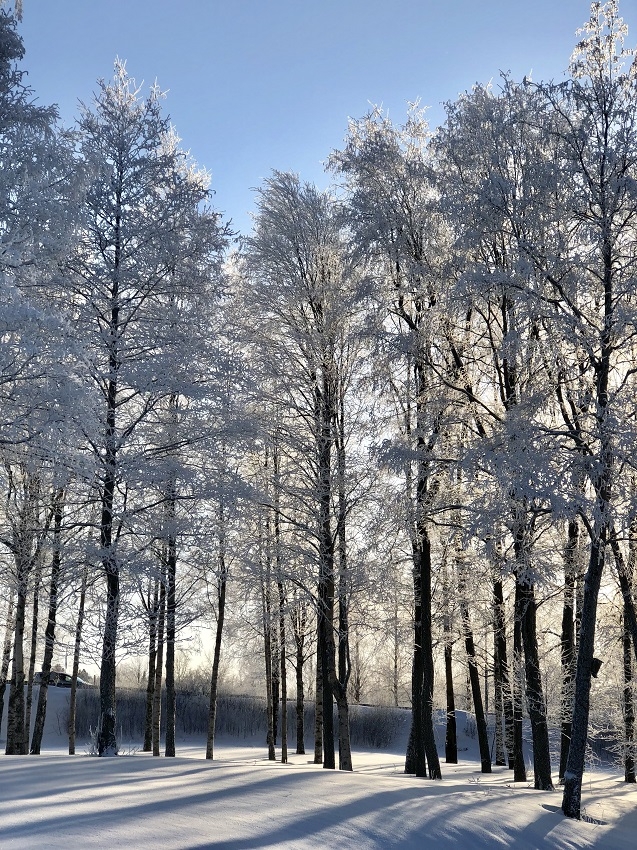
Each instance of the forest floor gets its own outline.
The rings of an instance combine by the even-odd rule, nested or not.
[[[287,765],[267,761],[265,747],[225,739],[217,743],[214,761],[205,761],[205,741],[197,739],[178,740],[176,759],[156,758],[128,747],[118,758],[100,759],[87,755],[87,747],[78,745],[77,756],[67,756],[52,713],[40,757],[0,756],[0,849],[5,850],[112,848],[179,850],[230,850],[336,848],[361,850],[443,848],[514,848],[521,850],[540,848],[601,848],[605,850],[633,850],[637,833],[637,786],[626,785],[618,771],[595,769],[586,772],[582,801],[587,819],[575,823],[561,816],[561,792],[537,792],[530,783],[513,783],[509,770],[496,767],[491,775],[480,774],[474,740],[461,737],[462,759],[458,765],[442,765],[444,780],[435,782],[403,774],[404,751],[354,751],[354,773],[328,771],[311,763],[312,756],[291,754]],[[54,689],[53,703],[69,697]]]

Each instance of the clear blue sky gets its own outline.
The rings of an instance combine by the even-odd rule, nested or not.
[[[403,119],[407,101],[422,100],[434,125],[443,119],[442,103],[478,82],[497,80],[500,70],[510,70],[517,79],[530,72],[535,80],[561,77],[567,65],[577,29],[589,17],[589,0],[24,0],[24,19],[20,28],[26,46],[25,68],[40,103],[58,103],[63,121],[69,125],[77,114],[77,100],[90,101],[97,78],[111,76],[115,56],[126,60],[129,73],[138,81],[157,82],[167,91],[166,109],[192,157],[211,172],[216,204],[243,231],[249,230],[254,187],[274,169],[298,171],[302,178],[327,185],[321,162],[344,140],[348,117],[361,117],[372,103],[383,104],[397,123]],[[621,11],[630,28],[629,45],[637,44],[637,0],[622,0]]]

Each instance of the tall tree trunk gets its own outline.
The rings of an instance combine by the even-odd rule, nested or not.
[[[272,628],[273,620],[271,596],[272,586],[272,557],[273,539],[271,524],[272,509],[270,504],[265,510],[265,519],[259,518],[259,551],[261,586],[262,627],[266,691],[266,718],[267,726],[266,741],[268,752],[268,760],[276,761],[275,742],[275,712],[277,708],[273,703],[273,653]],[[269,500],[272,482],[269,470],[270,456],[270,448],[269,444],[265,446],[264,459],[264,468],[265,488]]]
[[[157,627],[157,647],[155,671],[155,679],[153,691],[152,738],[152,753],[154,757],[160,757],[161,718],[162,708],[162,680],[164,657],[165,629],[166,595],[165,557],[162,552],[161,563],[160,591],[159,602],[159,611]]]
[[[434,429],[434,434],[428,443],[425,439],[426,427],[425,400],[429,397],[424,362],[419,359],[415,365],[417,389],[416,419],[418,430],[417,442],[418,456],[416,489],[415,542],[411,542],[415,557],[415,569],[419,574],[419,621],[416,640],[420,645],[419,665],[422,672],[422,685],[420,699],[422,742],[430,779],[441,779],[442,775],[434,731],[433,701],[434,685],[432,598],[432,568],[431,545],[427,516],[429,507],[437,489],[437,481],[432,486],[429,476],[429,456],[438,432]],[[418,757],[418,741],[420,733],[416,731],[416,752]]]
[[[418,776],[441,779],[441,772],[434,734],[433,719],[433,650],[431,604],[431,586],[432,574],[430,541],[428,531],[424,522],[418,522],[418,546],[414,551],[414,649],[412,673],[412,726],[406,762],[406,773],[410,764],[410,751],[413,751],[413,771]]]
[[[335,420],[338,497],[337,536],[338,566],[339,570],[338,587],[338,668],[332,682],[338,710],[339,744],[339,769],[352,771],[352,762],[349,719],[348,686],[351,670],[349,635],[349,598],[346,525],[347,515],[346,472],[345,417],[345,388],[338,379],[338,400],[335,406]]]
[[[114,528],[114,506],[117,472],[117,449],[118,443],[116,427],[117,394],[118,390],[116,376],[119,369],[118,355],[112,350],[109,360],[111,378],[108,383],[107,396],[105,451],[103,462],[104,477],[102,481],[101,498],[100,545],[102,553],[102,567],[106,582],[106,607],[102,643],[102,652],[100,670],[100,714],[97,745],[98,756],[115,756],[118,751],[116,731],[116,652],[118,632],[120,592],[120,573],[117,552],[117,535]],[[111,322],[111,331],[117,334],[119,309],[117,298],[117,280],[113,285],[115,289]]]
[[[120,588],[120,567],[117,549],[119,530],[114,523],[115,494],[117,485],[119,436],[117,432],[118,384],[121,361],[120,347],[122,330],[120,326],[120,282],[122,271],[122,217],[123,213],[122,196],[122,165],[118,162],[118,172],[115,180],[113,250],[113,260],[110,278],[110,310],[105,338],[108,355],[108,379],[106,383],[106,401],[103,455],[100,459],[103,471],[100,490],[100,547],[102,554],[102,567],[106,582],[106,607],[103,633],[100,672],[100,716],[98,726],[97,748],[99,756],[115,756],[118,751],[116,729],[116,654],[119,618]]]
[[[333,713],[333,693],[330,681],[330,664],[329,653],[334,650],[333,629],[333,599],[329,590],[330,583],[325,578],[319,585],[319,619],[318,646],[320,657],[322,703],[323,755],[323,768],[335,770],[334,726]],[[332,657],[332,668],[335,662]]]
[[[320,629],[317,629],[316,671],[315,678],[315,714],[314,737],[314,764],[322,764],[323,758],[323,689],[322,654]]]
[[[25,681],[23,661],[23,648],[27,587],[27,576],[25,566],[18,565],[17,596],[13,645],[13,658],[8,707],[6,747],[6,755],[21,755],[26,753],[26,744],[24,687]]]
[[[423,627],[422,618],[422,576],[420,566],[420,555],[414,546],[413,554],[414,610],[414,639],[412,663],[412,712],[410,733],[407,746],[405,769],[405,773],[413,773],[419,777],[427,777],[423,732],[424,658],[422,631]]]
[[[287,763],[287,697],[282,694],[286,691],[285,646],[282,642],[282,634],[285,635],[285,623],[280,621],[283,615],[281,610],[282,574],[281,532],[280,523],[280,463],[278,442],[276,433],[273,439],[272,461],[273,467],[273,503],[274,551],[276,575],[278,614],[278,628],[272,628],[272,657],[273,677],[272,681],[273,711],[273,739],[276,747],[278,732],[279,704],[281,708],[281,763]]]
[[[159,608],[159,591],[160,581],[156,576],[152,582],[152,597],[151,593],[151,580],[149,579],[148,593],[146,607],[148,614],[149,638],[146,699],[143,752],[152,752],[153,709],[157,648],[157,635]]]
[[[215,643],[211,673],[206,754],[206,759],[214,759],[214,744],[216,721],[220,656],[225,616],[227,575],[227,569],[225,553],[225,519],[222,499],[220,500],[219,509],[219,541],[217,591],[217,622],[215,634]]]
[[[633,597],[633,588],[635,564],[637,557],[637,532],[636,523],[632,521],[629,531],[629,553],[627,565],[624,559],[615,530],[611,531],[611,547],[616,565],[623,600],[622,619],[623,675],[624,682],[623,693],[624,735],[624,759],[625,783],[635,783],[634,737],[635,715],[633,696],[632,655],[637,656],[637,625]]]
[[[516,592],[514,620],[514,674],[511,679],[514,684],[513,691],[514,725],[513,758],[514,782],[526,782],[527,779],[523,748],[523,707],[524,675],[522,630],[520,604],[518,600],[518,585],[516,581]]]
[[[343,685],[340,681],[336,671],[336,650],[334,638],[334,629],[329,627],[329,614],[325,619],[325,634],[324,638],[326,645],[323,661],[328,667],[328,677],[331,693],[336,701],[338,714],[339,766],[339,770],[352,771],[352,763],[349,728],[349,716],[347,696],[347,684]],[[327,598],[333,597],[334,587],[332,582],[328,581],[326,586]],[[325,715],[327,708],[324,701],[324,730],[325,728]],[[333,723],[332,725],[332,747],[333,745]]]
[[[487,630],[485,627],[485,650],[484,673],[484,685],[483,689],[484,697],[484,708],[485,718],[488,717],[489,711],[489,659],[488,650],[486,649],[488,642],[488,637]]]
[[[625,574],[627,586],[623,592],[623,642],[624,692],[624,720],[626,744],[626,749],[624,762],[625,774],[625,783],[636,783],[635,760],[635,743],[634,739],[635,725],[635,716],[632,657],[631,648],[631,634],[633,639],[633,650],[637,658],[637,643],[634,602],[633,594],[635,577],[635,569],[637,565],[637,516],[630,521],[628,538],[629,546],[628,562]],[[633,476],[632,485],[633,494],[637,490]]]
[[[304,715],[304,690],[303,667],[303,651],[301,647],[300,653],[297,648],[295,676],[296,682],[296,698],[295,705],[296,727],[296,754],[305,754],[305,749],[304,736],[305,732]]]
[[[318,643],[321,661],[323,708],[323,768],[335,770],[335,761],[332,682],[335,678],[334,607],[334,543],[331,525],[332,479],[331,461],[333,441],[334,403],[334,364],[327,356],[322,365],[322,377],[315,385],[317,470],[318,536],[319,560],[318,602]]]
[[[579,818],[581,811],[581,792],[588,732],[588,723],[590,704],[591,671],[593,660],[597,603],[604,564],[604,552],[609,538],[609,525],[602,520],[601,526],[597,524],[592,538],[589,565],[585,580],[576,672],[571,741],[564,778],[564,789],[562,807],[564,814],[568,817]]]
[[[447,707],[446,714],[445,755],[445,762],[450,763],[457,764],[458,760],[457,737],[455,702],[453,680],[452,655],[452,644],[450,640],[446,640],[444,650],[446,689],[446,703]]]
[[[505,740],[503,724],[503,690],[501,682],[499,678],[494,676],[494,707],[495,729],[495,762],[496,766],[506,766],[507,762],[505,748]],[[498,664],[497,651],[497,647],[494,652],[494,667]]]
[[[38,558],[34,576],[34,582],[32,602],[32,617],[29,662],[27,674],[26,678],[27,682],[27,689],[25,705],[25,731],[27,750],[31,727],[31,720],[33,696],[33,685],[38,638],[39,618],[39,605],[40,587],[42,579],[42,565],[41,558]]]
[[[616,462],[613,440],[615,426],[609,422],[609,388],[612,352],[616,344],[614,339],[615,311],[614,275],[616,264],[612,239],[613,227],[604,219],[600,254],[603,265],[604,315],[599,338],[599,352],[595,357],[595,406],[596,436],[599,442],[599,449],[595,456],[586,462],[595,496],[594,519],[591,525],[591,542],[589,562],[585,578],[578,643],[571,739],[564,779],[562,810],[567,817],[581,818],[581,793],[588,733],[591,679],[597,616],[597,604],[605,562],[605,551],[611,537],[613,468]]]
[[[532,733],[534,772],[534,787],[538,790],[553,790],[546,706],[543,690],[537,639],[536,616],[536,603],[530,563],[530,540],[532,525],[526,519],[518,523],[514,537],[516,593],[516,615],[520,623],[524,650],[526,694]],[[525,505],[518,503],[519,512],[525,511]]]
[[[630,629],[625,604],[624,606],[622,622],[623,672],[624,681],[623,696],[624,722],[624,778],[626,783],[636,783],[634,750],[635,712],[633,698],[632,650]]]
[[[41,670],[42,674],[30,751],[31,754],[40,754],[46,714],[49,678],[55,642],[55,632],[57,611],[58,588],[61,569],[61,531],[63,516],[64,493],[63,489],[57,489],[54,498],[54,514],[53,547],[50,578],[48,615],[45,635],[44,656]]]
[[[278,626],[278,619],[275,613],[275,609],[271,609],[270,614],[272,618],[270,632],[271,658],[271,681],[272,703],[272,738],[275,748],[277,744],[279,735],[279,712],[281,689],[280,652]]]
[[[104,623],[103,645],[100,672],[100,719],[98,731],[98,756],[117,756],[118,748],[116,730],[116,671],[115,656],[117,639],[119,612],[119,566],[114,558],[109,558],[104,567],[106,573],[107,591],[106,613]]]
[[[532,731],[534,762],[534,787],[538,790],[553,790],[551,771],[550,753],[546,707],[543,691],[537,642],[536,621],[536,605],[533,585],[529,582],[519,581],[519,597],[516,590],[516,597],[521,607],[520,614],[525,663],[526,692]]]
[[[79,666],[85,607],[87,585],[88,583],[88,567],[84,566],[82,573],[78,611],[75,631],[73,661],[72,679],[69,702],[69,725],[68,729],[69,739],[69,755],[75,755],[77,688],[77,679],[79,672]]]
[[[7,610],[7,615],[5,621],[5,630],[3,646],[2,658],[0,666],[0,724],[1,724],[4,712],[4,703],[9,667],[11,659],[11,653],[14,628],[14,614],[15,596],[12,590],[9,591]]]
[[[362,699],[363,675],[363,662],[360,651],[360,640],[357,634],[354,641],[353,657],[351,657],[351,672],[350,679],[352,696],[353,700],[356,704],[360,704]]]
[[[166,740],[164,754],[172,758],[175,754],[175,727],[177,720],[177,695],[175,691],[175,636],[177,600],[177,538],[175,526],[175,516],[176,484],[172,480],[170,486],[170,493],[167,504],[168,534],[166,545],[167,558],[166,563]]]
[[[175,757],[176,707],[175,670],[176,597],[176,572],[177,552],[175,534],[171,530],[167,543],[167,559],[166,580],[167,584],[166,599],[166,718],[165,757]],[[170,511],[174,520],[174,497],[171,497]]]
[[[495,586],[496,582],[494,579],[494,588],[493,597],[494,607],[493,626],[494,632],[493,636],[494,682],[494,706],[495,748],[495,762],[496,766],[506,766],[503,724],[503,686],[501,676],[501,667],[499,658],[498,621],[496,610],[497,605],[496,601],[496,591]]]
[[[276,577],[278,596],[278,634],[279,656],[278,661],[281,704],[281,763],[286,764],[288,760],[287,700],[287,684],[286,651],[287,647],[285,618],[286,608],[285,591],[283,581],[281,528],[280,523],[280,463],[278,445],[275,439],[273,451],[274,491],[274,537],[276,568]],[[275,708],[278,702],[273,700]]]
[[[493,587],[494,638],[494,657],[495,663],[494,676],[496,684],[496,715],[498,726],[501,730],[501,719],[504,714],[504,726],[506,747],[508,754],[509,768],[514,769],[514,713],[507,653],[505,618],[505,607],[502,577],[498,575],[494,578]],[[504,764],[504,760],[500,761],[496,756],[496,764]]]
[[[262,580],[261,592],[262,598],[262,619],[264,643],[264,653],[266,688],[266,710],[268,759],[272,761],[276,760],[274,736],[274,712],[272,682],[272,642],[271,638],[272,622],[270,580],[269,555],[266,575]]]
[[[401,643],[399,629],[398,602],[397,596],[395,594],[394,599],[392,639],[392,691],[393,703],[395,707],[399,707],[399,660]]]
[[[304,650],[307,622],[307,610],[304,604],[297,600],[290,615],[295,647],[296,704],[296,754],[305,754],[304,731],[304,680],[303,676]]]
[[[40,519],[41,485],[38,474],[22,469],[22,502],[18,519],[12,525],[12,550],[15,562],[17,598],[15,613],[12,672],[10,686],[8,709],[6,748],[6,754],[20,755],[28,753],[29,730],[25,724],[25,710],[24,635],[29,578],[35,565],[40,563],[42,545],[47,534],[52,516],[50,511],[45,523],[41,526]]]
[[[288,759],[287,726],[287,682],[286,659],[286,639],[285,616],[285,596],[283,583],[280,579],[277,583],[279,600],[279,636],[280,652],[281,694],[281,763],[287,763]]]
[[[176,521],[177,479],[175,473],[171,472],[166,483],[165,502],[165,528],[167,561],[166,566],[166,650],[165,669],[166,691],[166,714],[165,757],[176,757],[176,724],[177,702],[175,679],[175,665],[176,613],[177,599],[176,590],[177,556],[177,528]],[[169,446],[175,446],[178,442],[179,395],[173,391],[168,398],[168,416],[166,437]],[[177,459],[177,451],[171,448],[170,453],[174,461]],[[171,308],[174,309],[174,293],[170,295]]]
[[[445,561],[443,579],[444,583],[443,592],[443,603],[445,607],[443,615],[444,649],[446,695],[446,721],[445,744],[445,763],[457,764],[458,760],[456,715],[455,708],[455,698],[453,678],[453,649],[451,596],[447,565]]]
[[[561,717],[559,780],[562,781],[566,767],[571,736],[571,723],[573,707],[573,688],[575,669],[575,592],[577,569],[576,562],[579,543],[579,523],[573,518],[568,525],[568,539],[564,556],[564,585],[562,619],[560,646],[561,654],[562,687],[560,713]]]
[[[466,601],[466,594],[463,580],[459,589],[459,600],[471,686],[472,696],[474,707],[480,754],[482,773],[492,773],[492,768],[489,747],[486,720],[483,705],[473,634],[471,626],[468,605]]]

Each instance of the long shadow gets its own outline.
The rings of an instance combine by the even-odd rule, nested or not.
[[[351,832],[352,844],[364,834],[377,847],[417,847],[424,837],[436,838],[434,846],[466,848],[466,819],[485,804],[483,798],[474,792],[465,790],[460,796],[457,789],[428,784],[381,791],[343,803],[318,803],[308,814],[277,813],[278,822],[270,827],[267,821],[267,809],[262,812],[259,834],[233,839],[221,838],[180,846],[192,850],[218,848],[226,850],[252,850],[305,840],[310,836],[322,846],[330,846],[329,832],[335,829],[341,834]],[[171,815],[205,805],[212,816],[209,822],[214,823],[214,812],[229,800],[243,801],[243,809],[250,797],[256,796],[262,804],[265,797],[275,800],[300,792],[298,787],[324,779],[324,774],[302,771],[280,772],[270,771],[267,776],[228,788],[212,788],[185,796],[182,788],[174,795],[169,788],[162,789],[161,799],[127,806],[112,811],[118,829],[125,833],[128,827],[133,830],[146,821],[153,823],[160,807],[163,824],[169,824]],[[26,840],[38,847],[41,836],[54,834],[57,829],[69,829],[69,817],[52,815],[35,823],[23,824],[11,829],[11,838]],[[103,808],[98,811],[85,811],[85,806],[80,804],[75,820],[81,830],[96,830],[105,822]],[[422,825],[423,807],[428,803],[435,808],[442,796],[454,796],[458,816],[444,799],[439,802],[443,810],[437,814],[430,813]],[[348,794],[348,775],[336,774],[330,777],[332,787],[337,784]],[[485,837],[475,847],[493,847],[490,837],[485,831]],[[413,821],[414,827],[404,827]]]
[[[567,835],[550,835],[563,819],[563,814],[547,811],[526,826],[520,828],[502,821],[492,823],[474,820],[468,846],[467,824],[471,823],[472,811],[482,809],[486,802],[472,794],[462,800],[462,805],[454,809],[445,806],[443,811],[427,816],[425,822],[419,821],[416,813],[414,826],[404,829],[404,820],[401,820],[402,836],[392,833],[376,821],[367,829],[364,825],[365,816],[383,814],[383,819],[408,816],[408,812],[392,811],[403,804],[416,800],[426,806],[427,800],[414,789],[415,793],[393,792],[379,792],[362,801],[358,799],[349,803],[333,806],[326,812],[314,812],[285,824],[246,838],[210,840],[202,843],[188,845],[184,850],[258,850],[262,848],[275,848],[313,836],[315,846],[330,847],[329,832],[350,820],[356,820],[352,838],[360,843],[365,836],[379,848],[402,848],[408,850],[425,847],[464,850],[492,850],[497,846],[505,847],[562,848],[570,850],[576,846],[588,846],[591,837],[596,844],[593,824],[569,822]],[[634,850],[636,832],[627,831],[630,838],[628,843],[614,844],[611,832],[600,833],[600,846],[607,850]],[[637,812],[635,826],[637,831]]]
[[[162,826],[156,826],[158,813],[163,824],[169,827],[171,815],[180,816],[192,809],[197,819],[190,845],[186,833],[179,846],[184,850],[251,850],[280,847],[291,843],[329,847],[333,829],[341,840],[351,832],[351,846],[364,841],[369,847],[410,849],[425,845],[458,850],[467,848],[467,824],[473,821],[471,850],[491,850],[496,844],[514,847],[518,839],[523,846],[574,847],[580,834],[587,844],[599,829],[599,846],[609,850],[634,850],[637,831],[637,812],[633,811],[613,828],[569,822],[569,841],[548,835],[563,818],[559,812],[545,811],[524,828],[502,822],[508,803],[494,788],[489,800],[471,788],[424,782],[407,786],[397,777],[383,777],[396,780],[396,788],[376,791],[363,796],[358,784],[354,789],[357,798],[341,803],[331,801],[340,792],[349,797],[352,775],[280,766],[222,762],[142,758],[93,760],[96,781],[107,784],[88,798],[79,800],[73,815],[54,812],[60,804],[68,811],[68,796],[87,786],[87,761],[76,758],[45,757],[27,762],[28,757],[12,757],[12,766],[3,779],[0,761],[0,797],[5,805],[32,800],[41,809],[34,820],[0,829],[0,848],[7,840],[22,842],[22,846],[45,847],[44,838],[62,833],[72,838],[104,827],[106,811],[112,810],[114,830],[126,836],[145,823],[161,836]],[[259,833],[231,839],[214,837],[215,811],[227,810],[229,800],[238,813],[237,828],[254,825]],[[281,811],[275,802],[287,796],[311,799],[312,784],[317,788],[310,812]],[[493,832],[485,815],[475,815],[487,805],[493,809]],[[201,843],[202,817],[210,824],[211,837]],[[318,794],[325,791],[329,777],[330,799],[322,802]],[[274,802],[274,815],[268,820],[266,798]],[[251,800],[263,807],[257,822]],[[161,791],[153,791],[154,784],[161,783]],[[56,779],[63,779],[64,785],[54,785]]]
[[[164,773],[171,781],[222,769],[230,777],[244,770],[240,764],[204,761],[192,768],[192,760],[188,760],[188,769],[174,770],[179,761],[161,759],[120,757],[115,759],[101,759],[77,756],[69,756],[64,758],[40,756],[4,757],[13,761],[10,772],[2,772],[2,764],[5,759],[0,760],[0,800],[16,802],[43,795],[50,797],[59,796],[86,785],[87,765],[85,759],[89,759],[95,770],[100,776],[109,775],[117,779],[117,786],[139,783],[141,776],[145,780],[162,778]],[[63,773],[66,784],[52,783],[51,775],[59,779]]]
[[[450,807],[444,803],[444,810],[435,815],[429,814],[423,824],[419,806],[426,806],[428,798],[426,792],[431,786],[378,792],[366,797],[316,811],[253,836],[243,838],[211,840],[204,843],[186,845],[185,850],[258,850],[262,848],[276,848],[311,837],[315,847],[332,847],[329,832],[338,829],[338,839],[342,840],[343,827],[351,820],[351,845],[345,840],[345,846],[353,846],[367,837],[366,847],[371,841],[379,848],[403,848],[407,850],[424,847],[439,848],[455,848],[463,850],[494,850],[493,834],[485,831],[483,838],[472,835],[472,844],[467,846],[467,828],[452,821]],[[469,794],[462,809],[462,819],[470,818],[472,810],[484,806],[484,801],[473,794]],[[374,816],[369,826],[364,823],[369,816]],[[406,826],[412,815],[414,826]]]
[[[637,842],[637,807],[622,816],[619,822],[611,825],[610,829],[604,832],[603,844],[600,840],[600,846],[607,850],[634,850]],[[637,794],[634,803],[637,806]]]
[[[234,798],[244,800],[252,796],[277,798],[298,793],[301,785],[316,784],[317,777],[324,777],[316,772],[296,771],[271,771],[265,776],[261,776],[231,787],[215,788],[211,771],[211,787],[185,796],[182,787],[172,792],[170,786],[162,789],[161,798],[117,808],[113,813],[119,827],[125,830],[128,823],[137,824],[142,820],[156,818],[159,807],[164,819],[174,813],[204,805],[213,813],[217,807]],[[379,792],[338,807],[327,805],[298,819],[298,826],[289,825],[265,834],[265,844],[276,843],[291,831],[298,836],[323,826],[346,821],[354,816],[376,813],[389,807],[414,801],[422,802],[427,789],[423,786]],[[40,813],[37,821],[15,825],[10,828],[11,839],[28,839],[37,847],[41,836],[54,834],[58,829],[68,831],[72,825],[67,814],[52,814],[43,817]],[[98,811],[85,810],[91,802],[78,801],[77,814],[72,818],[82,830],[94,829],[104,822],[104,808],[113,802],[103,796],[96,800],[100,806]],[[262,839],[253,837],[239,840],[237,846],[246,847],[264,846]],[[347,778],[336,774],[330,779],[341,780],[344,792],[349,785]],[[52,808],[59,804],[59,795],[49,803]],[[124,800],[130,800],[131,796],[130,789],[125,792]],[[109,769],[109,780],[116,778],[113,771]],[[140,793],[148,794],[148,789],[140,789]],[[202,783],[208,779],[202,774]],[[144,775],[144,783],[149,778]]]
[[[232,775],[240,774],[242,778],[241,786],[233,785],[229,787],[215,788],[211,769],[209,774],[210,787],[202,791],[185,796],[183,790],[171,775],[153,777],[158,781],[163,778],[169,787],[162,789],[161,800],[154,797],[152,801],[114,808],[114,816],[119,824],[145,817],[156,817],[159,807],[164,815],[171,811],[176,812],[189,807],[205,804],[215,805],[233,797],[246,796],[271,790],[273,785],[285,790],[272,790],[273,794],[283,793],[288,786],[291,790],[315,778],[315,773],[281,773],[277,775],[269,772],[264,778],[259,771],[261,778],[244,781],[246,769],[240,770],[234,768]],[[86,806],[91,805],[91,800],[78,800],[77,814],[70,818],[68,814],[40,816],[37,822],[24,823],[10,827],[11,837],[24,836],[36,836],[47,834],[63,828],[67,830],[75,820],[83,831],[104,821],[104,808],[112,804],[111,798],[120,797],[121,777],[109,769],[109,781],[117,780],[117,785],[113,784],[113,790],[100,790],[99,801],[101,807],[98,811],[86,810]],[[51,796],[50,777],[47,789],[37,790],[13,799],[32,800],[40,805],[55,807],[61,803],[58,792]],[[129,800],[138,794],[148,795],[148,788],[141,788],[137,791],[126,790],[124,800]],[[202,783],[208,780],[204,766],[191,772],[202,774]],[[71,795],[86,783],[76,783],[67,789]],[[141,779],[145,784],[152,780],[145,771],[134,780]],[[117,760],[112,759],[107,761],[113,765]],[[0,839],[4,830],[0,829]]]

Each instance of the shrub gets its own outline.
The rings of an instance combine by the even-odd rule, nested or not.
[[[265,742],[267,732],[266,703],[263,697],[222,694],[217,699],[216,735],[245,740],[260,738]],[[385,748],[393,744],[410,714],[402,709],[379,706],[355,706],[350,706],[350,730],[352,747]],[[144,733],[146,692],[138,689],[118,689],[116,697],[118,734],[124,741],[141,741]],[[209,698],[201,692],[188,690],[177,694],[176,728],[179,735],[207,735]],[[78,739],[89,739],[92,729],[96,729],[99,719],[99,691],[86,688],[77,692],[76,733]],[[307,749],[314,744],[314,704],[310,702],[305,706],[304,719]],[[296,738],[296,715],[294,702],[290,701],[288,707],[288,746],[294,746]],[[68,707],[61,719],[66,729],[68,726]],[[162,714],[165,714],[165,692],[162,692]],[[335,731],[337,723],[335,712]]]

